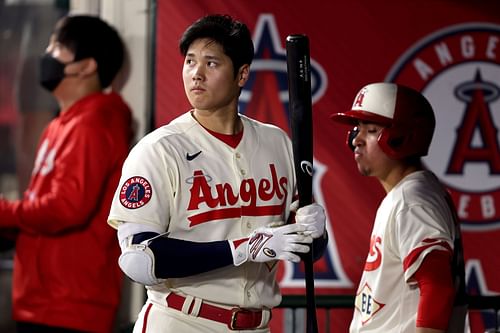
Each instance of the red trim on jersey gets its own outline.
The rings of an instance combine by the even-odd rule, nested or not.
[[[187,219],[190,221],[190,227],[192,227],[199,224],[216,220],[234,218],[239,218],[242,216],[270,216],[281,215],[283,208],[283,204],[278,205],[266,206],[247,206],[227,208],[211,210],[209,211],[191,216]]]
[[[218,133],[209,129],[204,127],[208,132],[217,138],[233,148],[236,148],[240,142],[242,138],[243,134],[243,130],[236,134],[226,134]]]
[[[449,319],[452,311],[455,291],[453,284],[451,265],[451,256],[450,252],[437,250],[430,253],[426,256],[419,268],[413,276],[417,281],[420,291],[420,296],[416,324],[417,327],[431,328],[435,329],[446,330],[448,325]]]
[[[243,239],[234,240],[233,243],[234,248],[237,249],[239,246],[247,241],[248,241],[249,238],[241,238]]]
[[[147,329],[147,323],[149,315],[151,309],[153,304],[151,303],[150,303],[147,308],[144,317],[143,322],[142,333],[146,333]]]
[[[431,244],[426,245],[416,248],[407,256],[406,257],[403,262],[403,267],[405,271],[415,262],[422,252],[430,247],[433,247],[438,246],[446,248],[449,252],[450,254],[453,252],[449,244],[445,241],[444,241],[437,239],[424,239],[422,242]]]

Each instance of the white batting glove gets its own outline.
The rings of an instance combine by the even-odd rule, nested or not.
[[[313,239],[311,236],[311,227],[303,224],[291,224],[278,227],[262,227],[257,229],[247,238],[232,240],[229,241],[233,257],[234,266],[238,266],[248,261],[257,262],[266,262],[276,260],[285,260],[295,262],[300,262],[300,257],[295,253],[307,253],[311,248],[307,245],[312,243]]]
[[[311,236],[315,239],[322,237],[324,235],[326,226],[326,219],[325,212],[322,206],[316,203],[314,203],[298,208],[299,204],[299,201],[294,201],[290,206],[290,210],[296,214],[295,218],[296,224],[306,225],[311,227],[312,232]]]

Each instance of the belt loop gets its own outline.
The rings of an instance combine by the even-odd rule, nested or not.
[[[192,309],[190,315],[196,317],[198,317],[201,307],[202,303],[203,303],[202,299],[194,297],[194,303],[192,307]]]
[[[266,328],[268,325],[272,316],[272,314],[271,310],[267,309],[262,309],[261,313],[262,313],[261,319],[261,323],[260,324],[257,328]]]
[[[181,310],[184,314],[189,315],[190,313],[190,311],[191,305],[194,299],[194,297],[190,295],[187,295],[185,299]]]

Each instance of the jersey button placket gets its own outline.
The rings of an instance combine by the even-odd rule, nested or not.
[[[235,162],[239,170],[240,175],[244,177],[247,175],[247,171],[245,167],[245,163],[246,164],[243,158],[242,157],[241,153],[237,152],[235,152],[234,155]]]
[[[246,175],[247,175],[247,171],[248,167],[245,159],[241,153],[237,151],[233,153],[233,159],[234,171],[239,179],[240,184],[244,180]],[[246,218],[242,211],[241,216],[241,221],[240,228],[243,233],[248,234],[251,230],[251,225],[247,218]],[[246,206],[248,203],[243,202],[240,195],[239,199],[241,207]]]

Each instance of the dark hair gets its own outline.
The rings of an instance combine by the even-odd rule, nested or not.
[[[184,33],[180,40],[179,45],[181,54],[185,56],[190,45],[196,40],[202,38],[207,38],[212,40],[221,45],[225,54],[232,60],[234,71],[234,75],[236,76],[240,67],[245,64],[251,65],[254,55],[254,47],[248,27],[243,23],[234,19],[228,15],[213,14],[203,17],[192,24]]]
[[[89,57],[95,59],[99,78],[102,88],[108,87],[111,83],[121,68],[124,62],[124,43],[116,30],[98,17],[94,16],[79,15],[77,16],[67,16],[60,20],[56,26],[54,31],[55,39],[70,50],[75,54],[75,60],[80,60]]]

